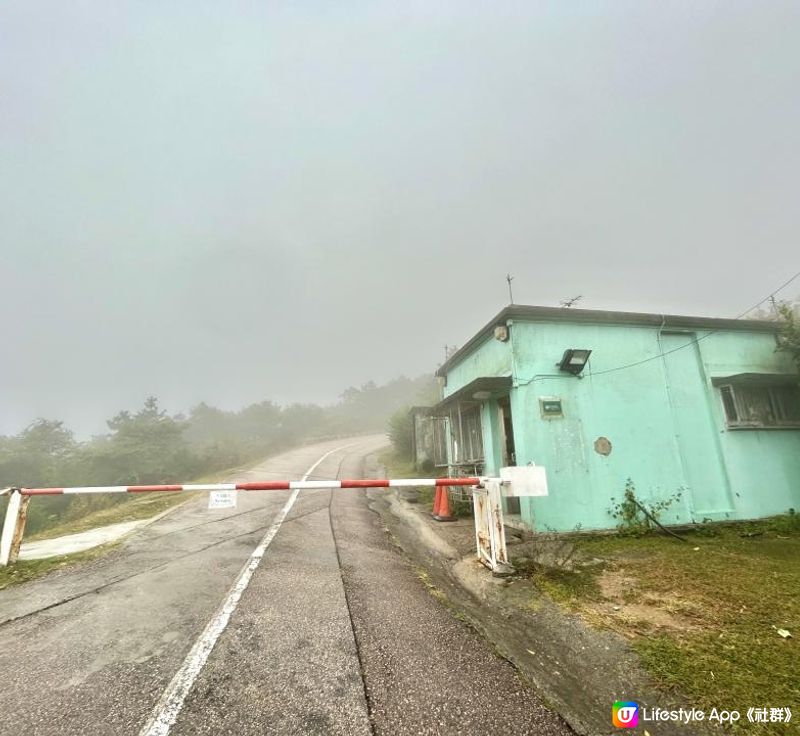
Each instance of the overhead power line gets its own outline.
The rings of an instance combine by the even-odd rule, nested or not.
[[[705,339],[724,330],[720,329],[716,329],[705,334],[680,346],[667,351],[663,351],[657,354],[641,360],[606,370],[590,373],[590,377],[594,377],[623,370],[647,363],[696,344]],[[790,278],[757,303],[737,315],[734,319],[740,319],[763,304],[765,302],[771,299],[800,276],[800,270]]]

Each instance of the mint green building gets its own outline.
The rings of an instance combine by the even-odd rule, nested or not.
[[[800,378],[789,357],[776,351],[775,324],[769,322],[512,305],[499,313],[436,371],[442,386],[442,401],[433,408],[436,463],[455,473],[494,475],[501,466],[534,464],[546,467],[550,495],[542,498],[508,499],[509,521],[542,530],[605,529],[616,525],[609,512],[614,499],[621,499],[627,478],[633,479],[638,496],[649,504],[683,494],[664,514],[662,522],[676,524],[715,520],[759,518],[800,508]]]

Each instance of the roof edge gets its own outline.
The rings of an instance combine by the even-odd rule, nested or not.
[[[512,304],[504,308],[440,366],[435,372],[435,376],[443,376],[487,337],[491,336],[495,326],[504,324],[509,320],[534,321],[553,321],[583,323],[631,325],[671,328],[709,329],[716,331],[738,331],[777,332],[781,323],[776,321],[739,319],[603,310],[597,310]]]

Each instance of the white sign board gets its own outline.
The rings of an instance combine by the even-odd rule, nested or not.
[[[218,491],[211,491],[209,494],[209,498],[208,509],[217,509],[236,508],[237,502],[237,491],[233,490],[220,490]]]
[[[500,477],[503,484],[502,491],[503,495],[510,497],[548,496],[548,488],[545,468],[541,466],[521,466],[500,468]]]

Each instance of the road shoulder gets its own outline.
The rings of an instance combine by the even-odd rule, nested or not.
[[[368,493],[371,508],[379,514],[394,540],[412,560],[426,570],[431,582],[446,598],[455,611],[493,644],[499,654],[512,663],[566,721],[579,734],[608,734],[614,731],[610,722],[611,705],[617,700],[634,700],[644,706],[676,707],[680,705],[672,696],[656,689],[625,640],[614,634],[591,629],[577,617],[567,613],[543,594],[532,605],[529,590],[523,595],[517,593],[514,582],[493,577],[472,555],[456,548],[437,529],[437,525],[415,505],[403,500],[398,493],[373,490]],[[696,724],[689,730],[675,724],[659,724],[657,733],[661,735],[698,733]]]

